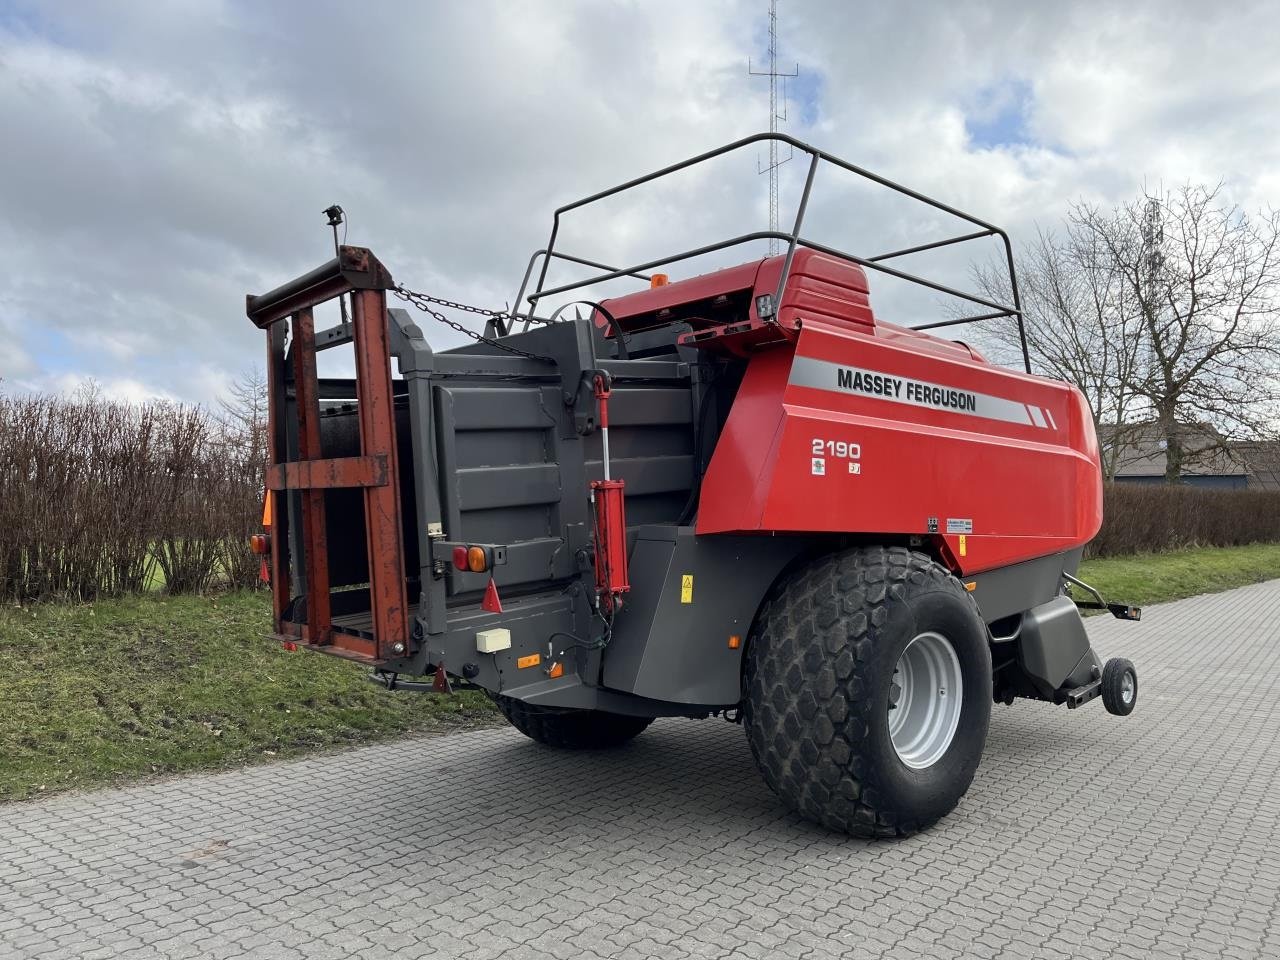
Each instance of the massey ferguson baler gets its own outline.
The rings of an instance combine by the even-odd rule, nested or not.
[[[538,742],[572,749],[622,745],[659,717],[724,717],[742,722],[763,777],[784,801],[812,820],[859,835],[900,835],[926,827],[950,811],[968,788],[981,757],[992,703],[1023,697],[1076,707],[1100,695],[1110,712],[1127,715],[1136,704],[1137,672],[1126,660],[1099,661],[1083,629],[1081,605],[1136,619],[1137,609],[1106,601],[1074,577],[1083,548],[1102,523],[1098,443],[1085,399],[1072,386],[993,365],[966,344],[881,320],[869,300],[868,270],[911,281],[978,305],[977,315],[925,324],[938,329],[977,319],[1021,325],[1008,238],[996,227],[781,135],[810,166],[792,232],[756,232],[619,270],[554,248],[564,213],[774,135],[746,139],[560,208],[546,249],[533,255],[512,311],[494,315],[467,346],[437,351],[404,309],[388,309],[388,291],[436,317],[435,300],[401,287],[368,249],[341,245],[334,261],[248,303],[248,316],[268,333],[271,449],[265,536],[277,634],[285,642],[363,662],[385,686],[446,693],[459,683],[487,690],[511,724]],[[800,231],[819,164],[852,173],[965,222],[965,234],[863,258],[807,240]],[[1013,301],[1006,304],[958,291],[890,264],[917,252],[993,238],[1004,246]],[[646,271],[763,238],[783,241],[786,253],[674,282]],[[562,301],[594,283],[634,278],[635,293],[548,313],[542,304]],[[354,343],[355,379],[318,380],[316,351]],[[318,333],[312,308],[343,296],[351,318]],[[548,266],[559,259],[593,271],[584,281],[547,287]]]

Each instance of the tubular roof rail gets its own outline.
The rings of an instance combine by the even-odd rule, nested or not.
[[[1016,317],[1024,365],[1030,373],[1030,363],[1011,244],[1006,231],[977,217],[844,160],[784,133],[762,133],[749,136],[556,208],[547,246],[532,255],[512,307],[511,320],[524,319],[526,328],[535,321],[534,312],[542,299],[624,276],[642,276],[644,271],[761,239],[778,239],[788,242],[773,304],[780,304],[797,247],[804,247],[848,260],[864,267],[987,308],[986,313],[920,325],[914,329],[924,330],[1004,317]],[[756,231],[623,268],[616,268],[554,250],[562,215],[742,148],[769,140],[781,142],[811,158],[791,232]],[[978,230],[865,258],[804,238],[801,232],[819,162],[825,162],[975,226]],[[883,261],[994,236],[1000,238],[1004,247],[1012,305],[1005,305],[887,265]],[[549,288],[544,285],[552,258],[570,261],[604,271],[577,281]],[[540,258],[541,265],[533,292],[526,296],[533,269]],[[529,303],[528,314],[519,313],[521,302]]]

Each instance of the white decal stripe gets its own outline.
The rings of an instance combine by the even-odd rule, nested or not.
[[[1044,421],[1033,419],[1026,404],[1004,398],[862,368],[840,364],[816,358],[798,355],[794,357],[789,379],[790,384],[841,393],[846,395],[863,396],[929,409],[1037,427],[1046,428]],[[970,405],[970,410],[945,402],[931,402],[928,396],[938,390],[950,399],[960,394],[962,405]],[[879,378],[876,386],[859,389],[851,385],[854,374],[861,374],[860,379]]]
[[[1031,405],[1027,405],[1032,418],[1036,426],[1040,428],[1046,428],[1047,425],[1043,417],[1041,409],[1037,406]]]
[[[1049,408],[1043,408],[1043,412],[1051,428],[1057,431],[1057,426],[1055,421]]]

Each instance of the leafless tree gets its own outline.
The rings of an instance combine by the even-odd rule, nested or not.
[[[1148,194],[1110,210],[1081,202],[1072,207],[1061,235],[1045,232],[1019,257],[1018,274],[1030,353],[1035,369],[1077,385],[1087,395],[1096,422],[1107,441],[1103,451],[1105,477],[1113,478],[1132,439],[1156,436],[1166,451],[1166,481],[1176,484],[1191,461],[1228,454],[1227,442],[1275,435],[1280,395],[1280,217],[1274,211],[1254,218],[1224,200],[1222,188],[1187,184],[1162,197]],[[1003,271],[989,266],[975,271],[980,288],[995,299],[1009,296]],[[1017,348],[1017,330],[1011,323],[996,332],[998,349],[1011,353]],[[1221,444],[1204,442],[1216,434]]]
[[[218,418],[230,440],[240,445],[244,453],[254,459],[261,459],[265,452],[268,403],[267,381],[260,368],[254,367],[244,372],[230,384],[228,397],[218,397]]]
[[[245,547],[248,537],[261,529],[261,501],[268,448],[268,392],[266,379],[260,368],[253,368],[240,375],[229,387],[229,396],[218,399],[222,441],[226,447],[223,463],[225,470],[224,483],[229,485],[227,519],[238,535],[223,540],[219,562],[229,581],[235,585],[248,586],[257,582],[258,570],[256,560]]]
[[[1209,422],[1226,438],[1243,438],[1271,431],[1280,397],[1280,317],[1276,295],[1280,290],[1280,216],[1275,211],[1253,218],[1223,199],[1221,187],[1186,184],[1164,197],[1148,195],[1107,212],[1086,203],[1075,205],[1069,218],[1074,227],[1091,237],[1098,250],[1118,274],[1128,302],[1137,304],[1141,336],[1135,365],[1126,378],[1129,387],[1149,405],[1166,448],[1166,482],[1177,483],[1188,460],[1187,428]]]
[[[1137,418],[1141,399],[1130,386],[1138,357],[1138,312],[1118,272],[1089,233],[1070,221],[1061,234],[1040,230],[1034,242],[1020,254],[1016,264],[1029,354],[1035,371],[1075,384],[1087,397],[1096,428],[1107,438],[1103,451],[1103,474],[1110,480],[1121,465],[1127,432]],[[1009,302],[1008,277],[1003,265],[977,268],[977,285],[990,299]],[[1016,324],[1012,322],[994,327],[996,349],[1004,360],[1020,359],[1020,338]]]

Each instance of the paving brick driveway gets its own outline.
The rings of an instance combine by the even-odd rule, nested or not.
[[[1125,653],[1139,664],[1142,686],[1138,710],[1128,721],[1109,717],[1098,703],[1076,712],[1030,703],[996,708],[986,759],[960,810],[929,833],[905,841],[868,843],[831,835],[784,812],[755,774],[742,731],[721,721],[660,721],[625,751],[573,756],[541,748],[506,729],[411,740],[291,763],[0,807],[0,957],[562,958],[621,957],[1280,957],[1280,580],[1219,595],[1151,608],[1141,625],[1094,618],[1089,631],[1103,656]]]

